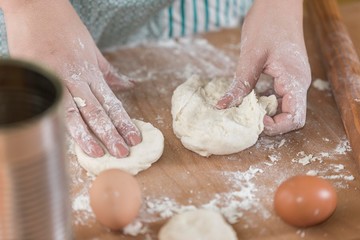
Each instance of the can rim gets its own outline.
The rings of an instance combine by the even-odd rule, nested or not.
[[[46,109],[40,113],[33,116],[25,120],[21,120],[16,122],[3,125],[0,124],[0,131],[12,130],[19,127],[23,128],[38,122],[46,115],[50,115],[55,112],[58,107],[62,101],[64,92],[64,88],[62,83],[59,77],[52,71],[39,64],[25,60],[5,58],[6,59],[0,59],[0,66],[11,66],[16,67],[23,68],[29,71],[35,72],[39,74],[50,81],[53,85],[55,89],[56,95],[52,104]]]

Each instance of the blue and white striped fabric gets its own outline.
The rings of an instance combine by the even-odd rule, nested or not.
[[[75,9],[84,23],[87,27],[100,48],[106,48],[138,41],[162,39],[187,36],[203,32],[215,30],[224,27],[233,27],[239,25],[246,14],[251,5],[254,0],[90,0],[69,0]],[[0,56],[4,56],[8,55],[5,25],[2,12],[0,10]]]
[[[169,8],[164,13],[163,20],[168,22],[164,30],[168,37],[179,37],[191,35],[203,32],[213,31],[225,27],[232,27],[239,26],[248,10],[252,4],[253,0],[178,0],[173,2]]]

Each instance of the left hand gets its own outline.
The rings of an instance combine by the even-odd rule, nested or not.
[[[142,140],[140,131],[132,121],[120,101],[109,86],[117,90],[125,90],[131,88],[134,84],[126,77],[116,73],[97,47],[90,34],[68,0],[10,0],[0,1],[1,6],[4,10],[10,54],[12,57],[25,59],[39,63],[54,71],[61,78],[64,85],[64,102],[66,125],[71,136],[86,154],[92,157],[100,157],[104,155],[103,145],[111,155],[120,158],[125,157],[130,153],[129,148],[141,142]],[[81,98],[86,104],[78,104],[75,99]]]

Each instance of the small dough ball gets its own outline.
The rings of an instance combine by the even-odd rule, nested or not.
[[[332,215],[336,208],[337,200],[336,192],[331,184],[325,180],[314,176],[301,175],[290,178],[281,184],[278,188],[275,194],[274,203],[275,212],[287,223],[297,227],[307,227],[315,225],[325,221]]]
[[[110,169],[120,169],[134,175],[141,171],[148,169],[150,166],[160,158],[163,152],[164,146],[164,137],[161,131],[153,126],[151,123],[144,122],[139,120],[133,119],[133,123],[134,122],[141,132],[142,136],[142,142],[134,146],[130,146],[130,153],[127,157],[121,158],[117,158],[113,156],[106,152],[104,156],[96,158],[91,157],[84,153],[79,145],[75,145],[75,152],[77,156],[78,161],[81,166],[90,173],[96,175],[105,170]]]
[[[221,239],[232,240],[237,240],[236,234],[232,227],[226,222],[220,213],[208,210],[200,209],[199,210],[191,211],[179,214],[171,218],[161,229],[159,233],[159,240],[188,240],[192,239],[201,240],[217,240]]]
[[[261,96],[258,101],[260,105],[264,108],[268,116],[273,116],[275,115],[277,111],[278,105],[277,99],[275,95],[272,95],[268,96]]]
[[[90,205],[98,221],[105,226],[111,229],[116,230],[123,228],[134,220],[138,214],[141,204],[141,193],[139,185],[135,178],[130,174],[118,169],[112,169],[101,172],[93,182],[89,192],[90,198]]]

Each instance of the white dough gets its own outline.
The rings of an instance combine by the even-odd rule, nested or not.
[[[161,229],[159,233],[159,240],[189,240],[193,239],[200,240],[237,240],[236,234],[232,227],[225,221],[221,214],[213,211],[200,209],[198,210],[182,213],[171,218]]]
[[[222,155],[235,153],[243,150],[255,144],[259,135],[263,130],[263,119],[267,109],[272,113],[276,112],[277,106],[277,102],[275,97],[263,97],[262,101],[266,103],[259,104],[254,91],[244,98],[242,104],[236,107],[220,110],[215,108],[216,103],[229,87],[231,81],[223,79],[215,79],[211,81],[206,80],[194,75],[184,83],[177,87],[172,96],[172,107],[171,111],[173,120],[173,131],[187,149],[191,150],[203,156],[210,156],[211,154]]]
[[[278,105],[278,103],[275,95],[273,95],[266,97],[267,96],[262,96],[258,99],[258,103],[264,108],[268,116],[274,116],[276,113]]]
[[[102,157],[98,158],[93,158],[84,153],[78,145],[75,146],[75,151],[80,165],[89,172],[93,174],[97,175],[101,172],[108,169],[120,169],[127,172],[135,175],[137,173],[150,167],[152,163],[156,162],[161,156],[163,152],[164,144],[164,139],[163,135],[159,129],[155,128],[152,124],[137,120],[132,120],[134,122],[141,132],[142,136],[142,142],[139,144],[130,148],[130,153],[128,157],[122,158],[118,158],[114,157],[107,153]]]
[[[78,107],[85,107],[86,105],[86,104],[85,100],[79,97],[75,97],[73,98],[75,102]]]

